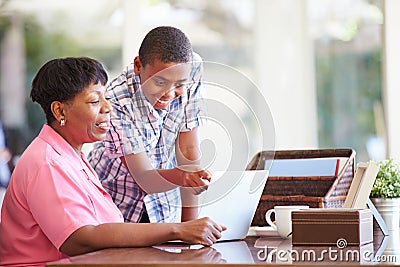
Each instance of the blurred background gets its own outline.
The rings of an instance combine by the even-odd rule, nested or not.
[[[394,117],[400,110],[394,101],[400,98],[400,83],[395,72],[399,60],[398,49],[400,42],[393,32],[400,23],[398,15],[390,13],[400,9],[399,1],[391,0],[206,0],[198,1],[178,0],[0,0],[0,119],[4,129],[6,144],[13,156],[14,162],[40,130],[45,119],[39,106],[29,99],[30,83],[37,70],[47,61],[55,57],[74,56],[89,56],[97,59],[105,65],[111,79],[115,77],[136,55],[141,41],[146,33],[155,26],[170,25],[180,28],[187,34],[195,50],[207,61],[217,62],[234,68],[251,80],[265,97],[274,119],[275,149],[325,148],[348,147],[357,150],[357,161],[390,157],[400,158],[400,128]],[[266,104],[255,97],[251,103],[256,110]],[[243,86],[243,93],[251,98],[254,88]]]

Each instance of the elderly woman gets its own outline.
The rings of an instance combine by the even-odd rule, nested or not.
[[[104,97],[107,74],[100,63],[90,58],[64,58],[51,60],[40,69],[32,83],[31,96],[32,100],[39,103],[46,115],[47,123],[20,158],[11,178],[5,197],[1,213],[0,236],[0,265],[43,265],[47,262],[56,260],[64,257],[110,247],[126,247],[147,246],[167,241],[180,239],[188,243],[211,245],[220,237],[224,227],[206,218],[180,223],[137,224],[124,222],[121,212],[114,204],[110,196],[103,188],[96,174],[85,158],[81,151],[83,143],[90,143],[104,139],[109,128],[111,106]]]

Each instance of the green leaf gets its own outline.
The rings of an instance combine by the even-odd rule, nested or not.
[[[391,158],[389,159],[377,162],[379,166],[379,170],[372,189],[370,195],[371,198],[400,198],[400,164]]]

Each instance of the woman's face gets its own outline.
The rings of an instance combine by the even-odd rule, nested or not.
[[[110,127],[110,113],[112,109],[111,104],[104,98],[105,87],[99,83],[97,84],[91,84],[78,94],[71,100],[66,102],[64,110],[65,120],[66,121],[65,126],[62,126],[63,134],[64,138],[74,147],[78,147],[84,144],[99,141],[105,139],[106,134]]]

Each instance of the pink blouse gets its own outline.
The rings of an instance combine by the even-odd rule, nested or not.
[[[123,222],[122,214],[114,204],[110,196],[103,188],[95,172],[90,166],[82,153],[79,157],[71,146],[56,132],[49,125],[44,125],[39,135],[28,147],[20,159],[12,175],[4,200],[1,213],[0,232],[0,265],[8,265],[26,264],[42,266],[47,262],[67,257],[58,250],[66,239],[75,231],[81,227],[88,225],[96,225],[113,222]]]

